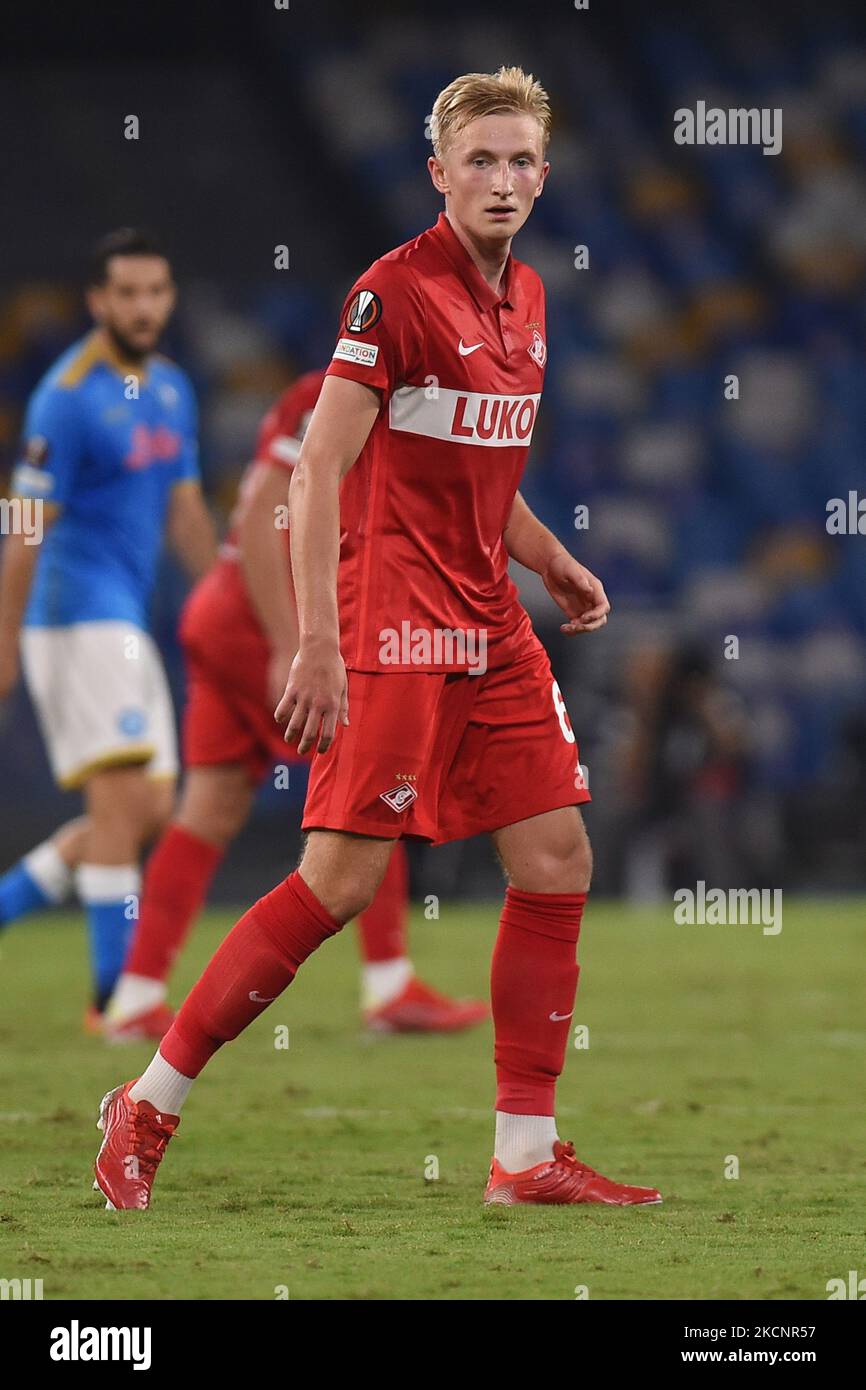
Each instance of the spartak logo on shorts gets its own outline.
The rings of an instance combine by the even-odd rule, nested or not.
[[[384,801],[398,814],[406,810],[417,798],[417,792],[415,788],[405,783],[401,783],[388,791],[380,794],[380,798]]]

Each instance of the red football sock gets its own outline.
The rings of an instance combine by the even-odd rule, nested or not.
[[[565,894],[530,893],[508,886],[492,960],[491,992],[495,1034],[495,1059],[497,1075],[496,1110],[514,1114],[553,1115],[556,1080],[561,1072],[570,1030],[579,972],[575,954],[587,893]]]
[[[372,903],[358,918],[359,941],[363,960],[367,964],[386,961],[407,956],[408,857],[404,843],[400,839],[394,844],[386,873]]]
[[[209,886],[224,853],[223,848],[213,845],[176,824],[171,824],[154,848],[147,865],[142,888],[140,916],[124,962],[124,972],[165,981],[193,920],[205,900]]]
[[[278,997],[292,980],[303,961],[344,925],[333,919],[296,871],[248,910],[226,937],[184,1003],[159,1049],[165,1060],[187,1077],[196,1077],[212,1055],[224,1042],[233,1039],[261,1013],[264,1006]]]

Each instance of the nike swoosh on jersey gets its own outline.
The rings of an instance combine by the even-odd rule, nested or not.
[[[467,346],[463,342],[462,337],[461,337],[458,344],[458,350],[460,355],[465,357],[469,355],[480,347],[485,346],[483,342]]]

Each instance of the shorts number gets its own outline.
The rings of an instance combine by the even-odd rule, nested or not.
[[[558,682],[554,680],[552,686],[553,702],[563,736],[567,743],[576,743],[575,735],[571,726],[565,703]]]

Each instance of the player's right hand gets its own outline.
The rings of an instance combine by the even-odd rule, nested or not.
[[[300,648],[292,663],[284,695],[273,715],[278,723],[287,723],[283,738],[289,745],[298,741],[297,752],[302,755],[315,747],[320,754],[326,752],[335,737],[337,722],[348,725],[348,686],[346,669],[338,647],[331,645],[321,647],[309,644]]]
[[[278,650],[273,650],[269,659],[267,677],[268,698],[276,707],[281,701],[286,688],[295,653]]]

